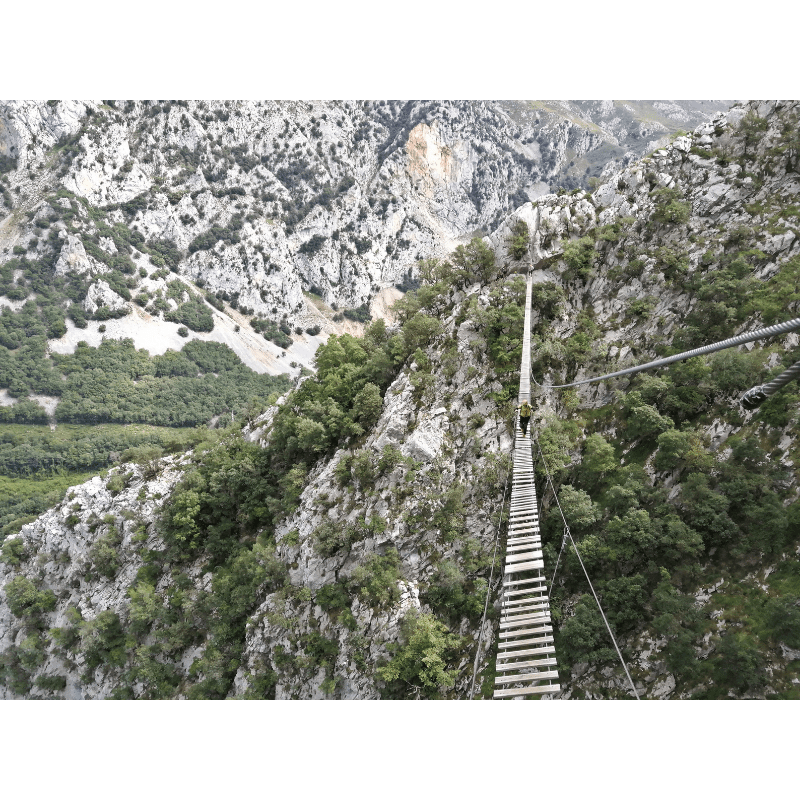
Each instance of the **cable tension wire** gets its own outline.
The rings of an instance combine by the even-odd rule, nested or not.
[[[561,385],[541,384],[531,376],[534,383],[541,388],[549,389],[558,388],[566,388],[598,382],[625,375],[634,374],[645,370],[663,366],[692,357],[708,354],[752,341],[792,331],[800,328],[800,317],[749,333],[735,336],[720,342],[695,349],[608,374],[597,377]],[[792,378],[787,378],[786,382]]]

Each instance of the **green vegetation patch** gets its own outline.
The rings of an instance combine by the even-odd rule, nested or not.
[[[145,350],[137,350],[130,339],[104,341],[97,349],[80,342],[72,355],[53,356],[53,360],[68,379],[62,383],[61,400],[56,410],[56,419],[60,422],[92,423],[103,422],[140,423],[167,426],[193,426],[206,423],[215,415],[239,411],[254,397],[265,397],[288,390],[291,381],[285,376],[259,375],[244,365],[227,345],[210,342],[190,341],[180,352],[168,351],[164,355],[151,357]]]
[[[97,471],[84,471],[63,475],[55,475],[47,477],[24,478],[0,475],[0,543],[10,534],[19,532],[23,525],[34,520],[38,516],[61,501],[69,487],[82,483],[91,478]]]

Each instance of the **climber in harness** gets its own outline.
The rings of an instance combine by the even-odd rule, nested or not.
[[[523,434],[524,439],[527,435],[527,428],[530,421],[532,409],[527,400],[522,403],[518,408],[519,412],[520,424]]]

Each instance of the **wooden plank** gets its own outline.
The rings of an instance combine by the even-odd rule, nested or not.
[[[515,536],[509,535],[507,541],[507,547],[518,547],[527,544],[535,543],[537,544],[541,542],[541,535],[525,536]]]
[[[503,597],[510,597],[528,594],[535,591],[544,591],[546,594],[547,590],[544,585],[540,587],[529,587],[517,590],[506,591],[503,593]]]
[[[545,594],[539,595],[511,600],[504,601],[501,606],[503,608],[511,608],[533,601],[542,601],[549,602],[549,597]]]
[[[532,623],[538,620],[542,620],[551,621],[551,615],[546,611],[541,613],[529,614],[521,615],[517,618],[513,618],[506,621],[501,621],[499,625],[500,631],[503,632],[513,628],[524,628],[528,626]]]
[[[545,583],[547,580],[544,575],[535,575],[530,578],[512,578],[509,580],[503,582],[503,586],[521,586],[522,584],[539,583]]]
[[[510,657],[527,656],[536,656],[540,654],[554,653],[556,648],[551,644],[540,648],[529,648],[524,650],[514,651],[507,653],[502,653],[498,654],[498,658],[506,659]]]
[[[552,626],[547,626],[539,630],[526,632],[510,631],[505,635],[500,632],[498,646],[506,656],[511,648],[533,645],[553,644],[554,639],[552,635]],[[511,638],[516,636],[529,634],[535,637],[527,639]]]
[[[519,561],[521,556],[536,557],[542,558],[542,546],[540,542],[530,543],[514,548],[507,548],[505,558],[505,563],[513,563],[513,561]]]
[[[541,601],[536,598],[532,598],[530,602],[515,600],[509,601],[515,603],[524,602],[524,605],[508,606],[504,604],[500,607],[500,613],[504,616],[508,614],[514,614],[527,609],[537,609],[546,611],[550,611],[550,604],[545,596]]]
[[[542,545],[538,537],[520,537],[522,541],[517,544],[512,537],[508,539],[506,547],[506,555],[513,554],[517,554],[522,551],[542,550]],[[536,538],[538,541],[524,541],[524,538]]]
[[[513,619],[518,617],[518,615],[530,612],[545,612],[549,611],[549,602],[540,602],[538,603],[531,603],[526,605],[518,606],[506,607],[502,609],[502,616],[503,620]]]
[[[516,676],[512,675],[504,676],[499,676],[495,678],[495,684],[505,684],[521,682],[531,680],[546,680],[557,679],[559,676],[557,670],[550,670],[537,673],[535,672]]]
[[[536,596],[523,598],[516,600],[512,600],[502,603],[501,608],[503,613],[517,613],[521,608],[534,607],[545,607],[549,606],[549,598],[546,596]]]
[[[541,643],[545,635],[552,632],[552,621],[548,612],[547,619],[536,621],[532,621],[530,629],[522,630],[506,629],[498,631],[498,639],[500,647],[516,646],[521,641],[521,637],[535,637],[525,641],[529,641],[533,643]]]
[[[529,661],[504,663],[502,664],[498,663],[496,666],[496,671],[510,671],[516,669],[521,669],[533,667],[557,666],[557,660],[553,657]]]
[[[518,564],[512,564],[507,566],[505,570],[506,574],[510,574],[543,568],[543,560],[538,560],[536,561],[525,562]]]
[[[504,584],[502,595],[503,600],[509,599],[514,594],[519,595],[520,593],[541,592],[548,593],[546,582],[544,580],[538,584],[524,585],[516,588],[514,584]]]
[[[547,579],[543,576],[537,576],[539,577],[525,578],[517,580],[513,580],[504,581],[504,588],[515,590],[518,587],[525,585],[538,584],[545,584]]]
[[[493,694],[493,699],[501,699],[506,697],[532,695],[542,694],[557,693],[561,691],[560,684],[551,684],[544,686],[533,686],[525,688],[495,690]]]
[[[509,657],[518,653],[520,648],[524,650],[529,650],[533,648],[538,652],[543,647],[554,646],[553,626],[547,626],[540,631],[533,632],[532,638],[511,638],[498,641],[498,657]]]
[[[503,600],[507,600],[516,595],[525,594],[529,594],[533,592],[543,593],[547,596],[547,587],[545,581],[537,585],[533,585],[523,586],[517,589],[513,588],[511,584],[503,591],[502,596]],[[534,595],[537,596],[544,596],[542,595]]]
[[[542,551],[540,547],[536,547],[522,552],[508,554],[505,559],[505,562],[507,566],[522,562],[528,562],[534,559],[542,559]]]
[[[525,657],[545,655],[556,653],[554,646],[552,643],[539,648],[528,648],[521,650],[508,652],[498,653],[498,663],[501,659],[505,663],[514,663],[508,661],[508,659],[520,657]]]
[[[547,592],[547,586],[543,583],[539,585],[529,586],[518,589],[509,589],[503,592],[503,598],[506,599],[516,596],[529,594],[532,592]]]

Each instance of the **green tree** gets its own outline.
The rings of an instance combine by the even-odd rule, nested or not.
[[[486,283],[491,280],[495,272],[495,255],[493,250],[485,244],[481,238],[474,237],[468,245],[459,245],[451,256],[451,261],[456,270],[456,274],[462,282],[469,283],[477,282]]]
[[[580,239],[567,242],[564,247],[563,258],[568,268],[564,274],[564,279],[568,281],[578,278],[585,279],[591,276],[595,256],[594,241],[591,237],[586,236]]]
[[[639,392],[631,392],[626,399],[625,405],[628,410],[627,423],[627,430],[631,437],[635,439],[653,437],[675,426],[669,417],[662,416],[654,406],[644,403]]]
[[[594,433],[587,437],[585,441],[581,466],[582,472],[589,485],[597,485],[605,475],[615,470],[618,466],[618,461],[613,446],[604,439],[600,434]]]
[[[765,628],[770,636],[776,641],[781,642],[792,648],[800,648],[800,597],[794,596],[789,596],[778,598],[770,598],[766,603],[764,616]]]
[[[622,518],[614,516],[606,526],[607,541],[619,570],[623,575],[631,573],[647,562],[652,556],[651,548],[656,543],[656,539],[650,514],[644,509],[629,509]]]
[[[527,223],[520,219],[515,221],[511,229],[511,235],[508,240],[509,252],[514,260],[518,260],[522,259],[528,251],[530,237]]]
[[[91,676],[95,669],[102,664],[107,664],[113,666],[122,666],[125,662],[125,637],[119,616],[111,610],[105,610],[98,613],[92,620],[83,622],[80,628],[80,647],[86,661],[86,671],[85,678]]]
[[[700,637],[701,633],[702,616],[692,596],[682,594],[672,585],[669,572],[662,567],[660,571],[661,579],[654,589],[651,602],[653,618],[652,625],[657,634],[667,640],[663,651],[667,665],[677,679],[695,680],[700,676],[701,668],[694,646],[694,641]]]
[[[617,657],[607,631],[593,598],[582,594],[575,608],[575,613],[560,627],[557,644],[558,653],[563,654],[564,664],[571,665],[587,662],[591,664],[611,661]]]
[[[369,430],[377,421],[381,414],[383,403],[383,399],[379,387],[372,383],[366,383],[362,389],[357,393],[353,400],[353,405],[355,420],[361,425],[364,430]]]
[[[683,459],[692,448],[692,435],[688,432],[673,430],[666,430],[658,436],[658,450],[654,459],[655,468],[662,471],[673,470],[681,464]]]
[[[433,698],[453,685],[458,673],[457,669],[448,667],[449,654],[459,645],[459,637],[449,633],[446,626],[429,613],[420,613],[413,609],[406,614],[401,624],[402,644],[397,646],[391,660],[386,664],[377,668],[376,673],[381,680],[394,685],[392,688],[401,690],[403,694]]]
[[[719,545],[730,541],[735,538],[739,531],[736,525],[727,513],[731,503],[730,499],[711,488],[708,476],[692,472],[684,481],[680,499],[684,520],[701,534],[706,548]]]
[[[565,516],[571,529],[579,532],[587,529],[599,520],[602,515],[599,507],[592,500],[589,494],[582,490],[565,484],[559,491],[559,500]]]
[[[381,556],[375,553],[370,553],[353,571],[350,583],[351,588],[374,607],[389,607],[398,601],[400,597],[398,582],[400,578],[400,559],[396,549],[390,549],[385,555]]]
[[[17,575],[7,583],[4,589],[9,608],[15,616],[27,619],[34,619],[43,613],[50,612],[55,608],[57,601],[55,594],[49,590],[38,590],[33,582],[22,575]]]
[[[713,662],[715,681],[731,687],[741,692],[760,688],[766,683],[767,677],[764,667],[764,659],[755,641],[743,634],[729,631],[721,639],[716,651],[716,657]]]

